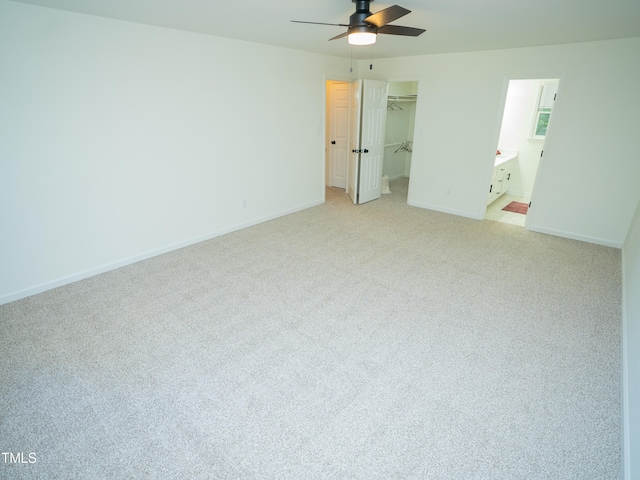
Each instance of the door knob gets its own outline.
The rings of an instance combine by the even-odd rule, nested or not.
[[[331,144],[336,144],[336,143],[335,139],[334,141],[331,141]]]
[[[368,149],[364,149],[363,151],[364,153],[368,153],[369,152]]]

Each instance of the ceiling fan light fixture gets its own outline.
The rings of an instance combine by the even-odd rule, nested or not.
[[[371,45],[375,43],[377,38],[377,34],[408,36],[416,37],[425,32],[425,29],[403,26],[393,25],[390,23],[412,12],[411,11],[398,5],[394,5],[372,14],[370,10],[370,3],[375,0],[352,0],[356,5],[355,11],[349,18],[349,24],[337,23],[312,22],[292,20],[295,23],[302,23],[347,27],[346,31],[329,39],[330,41],[341,39],[348,35],[348,43],[352,45]]]
[[[348,43],[352,45],[370,45],[376,42],[376,33],[368,31],[356,31],[348,33]]]

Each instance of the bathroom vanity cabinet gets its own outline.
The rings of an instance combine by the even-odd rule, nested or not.
[[[487,205],[491,204],[495,200],[508,191],[510,182],[516,165],[517,154],[502,154],[497,156],[493,171],[487,199]]]

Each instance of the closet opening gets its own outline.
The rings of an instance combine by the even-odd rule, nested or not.
[[[407,203],[413,146],[416,108],[418,89],[418,81],[390,81],[388,85],[386,126],[385,133],[385,146],[383,166],[383,194],[389,193]],[[384,188],[388,181],[388,189]]]
[[[520,79],[509,79],[494,164],[492,168],[490,183],[487,190],[485,219],[522,226],[527,226],[533,205],[534,186],[550,134],[553,115],[556,105],[561,78],[548,78]]]

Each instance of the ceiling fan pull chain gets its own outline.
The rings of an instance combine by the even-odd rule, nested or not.
[[[370,70],[372,70],[372,66],[373,52],[373,45],[375,44],[371,44],[371,53],[370,66]]]
[[[352,67],[353,61],[353,47],[350,43],[350,73],[354,72],[353,71],[353,65]]]

